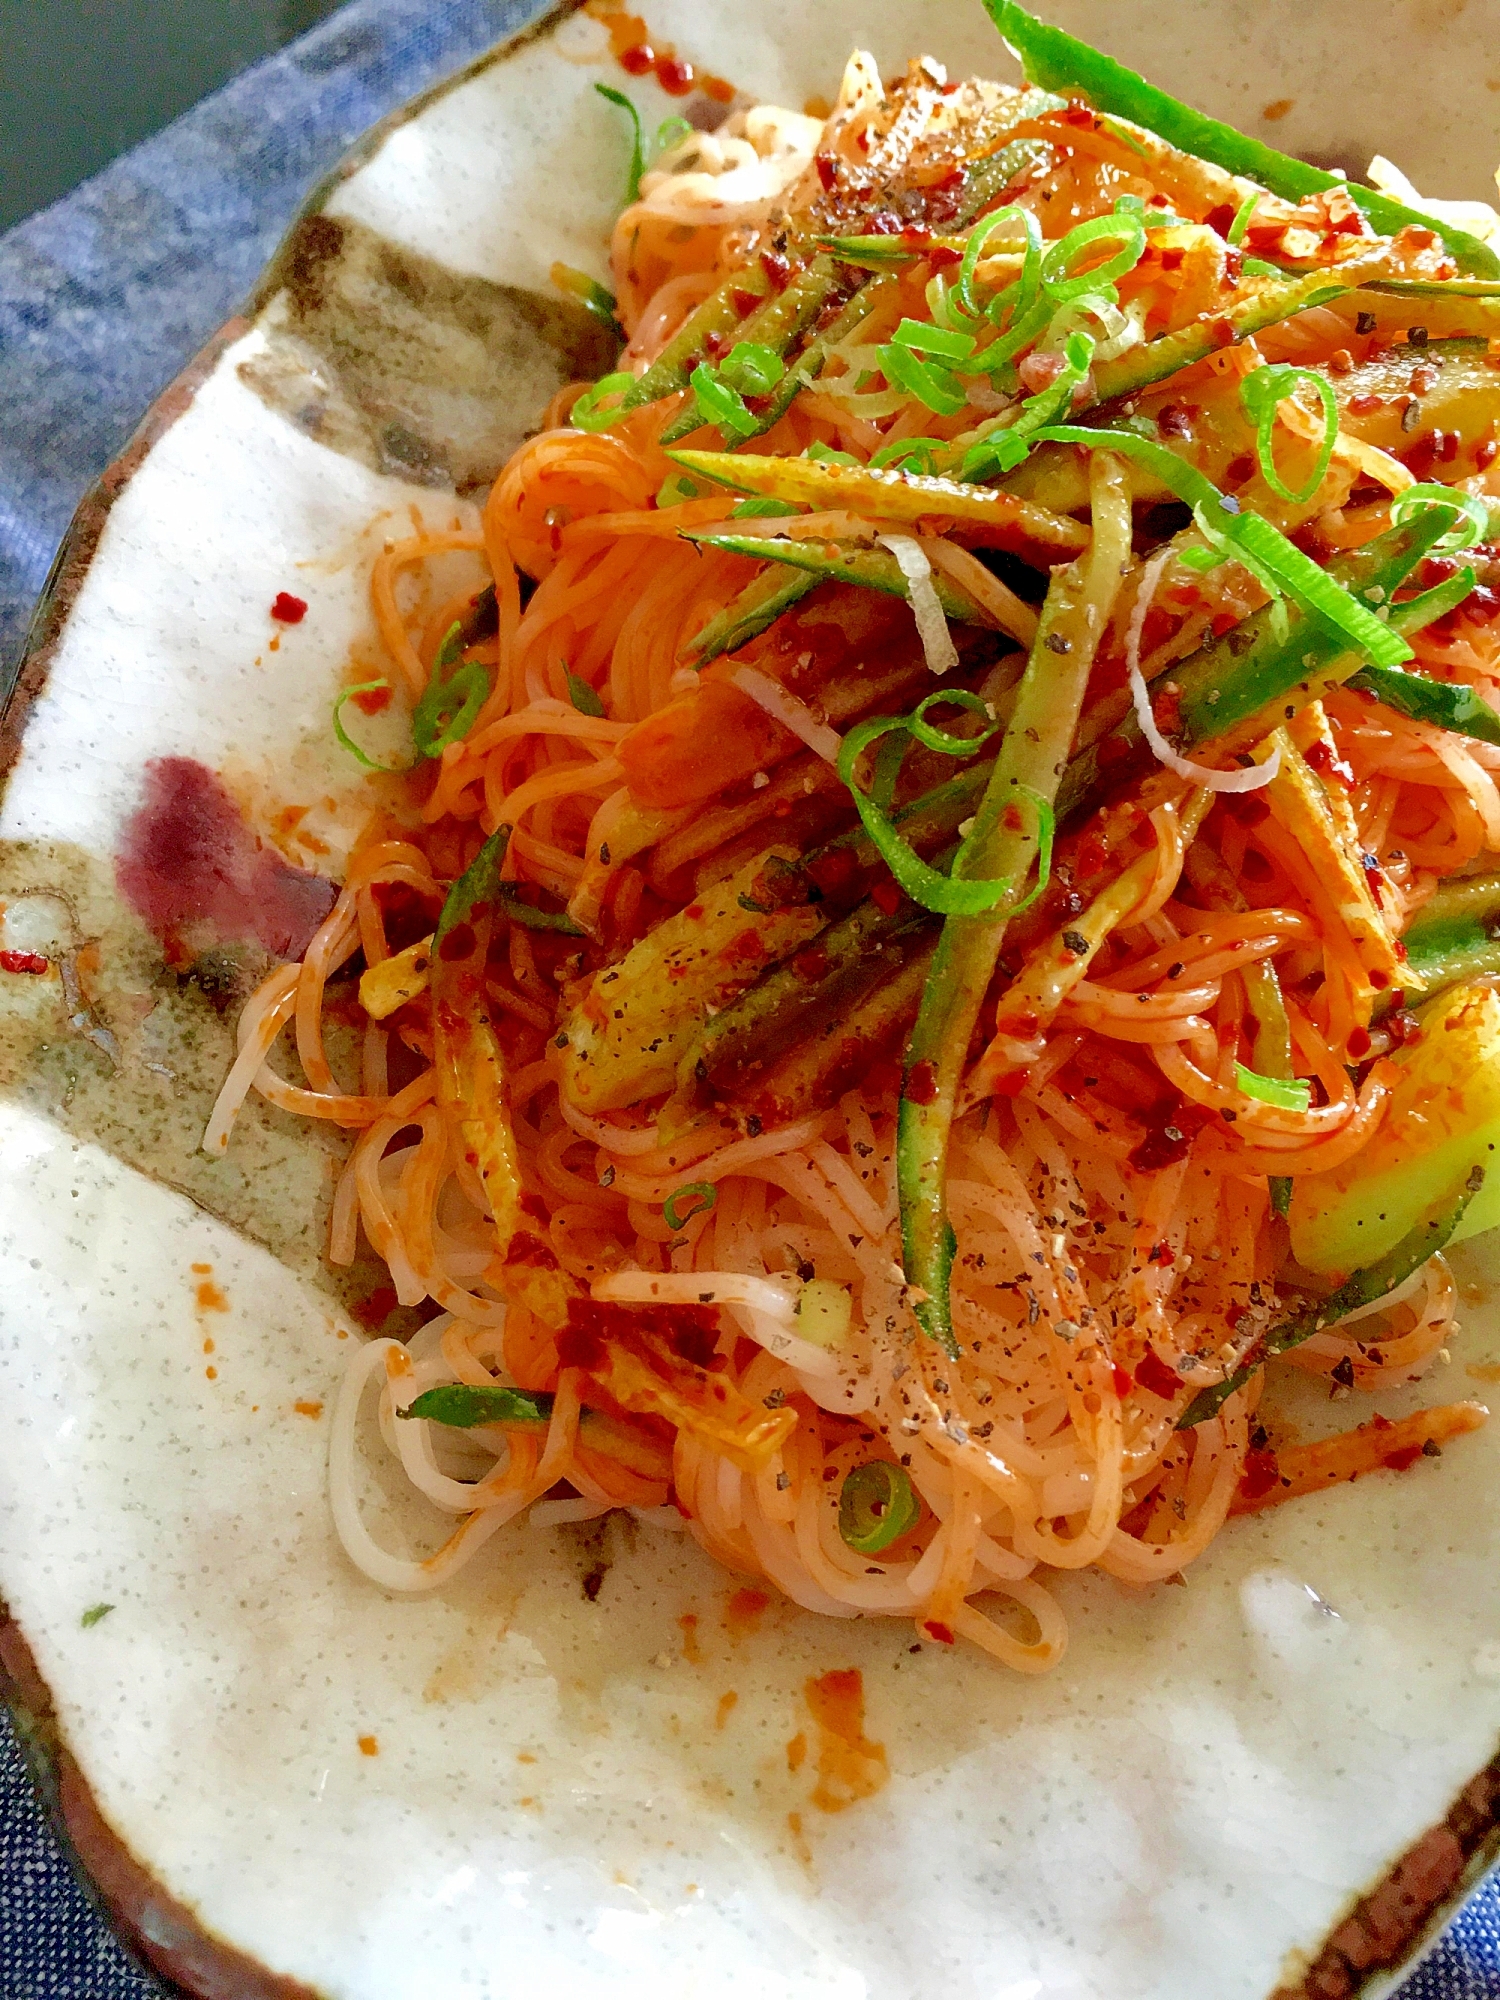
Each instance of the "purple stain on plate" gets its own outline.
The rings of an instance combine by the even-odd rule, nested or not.
[[[336,900],[336,884],[288,864],[258,840],[218,776],[197,760],[169,756],[146,764],[143,803],[124,828],[116,863],[116,879],[122,894],[174,957],[183,947],[255,942],[282,959],[299,959]]]

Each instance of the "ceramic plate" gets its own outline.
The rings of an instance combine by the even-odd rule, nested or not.
[[[252,1104],[223,1162],[196,1150],[244,990],[318,922],[375,788],[333,745],[331,696],[373,646],[367,565],[387,535],[474,521],[476,496],[559,383],[597,362],[586,324],[546,287],[555,257],[601,274],[624,142],[590,85],[614,80],[598,22],[564,9],[384,129],[302,218],[254,306],[166,399],[75,524],[5,725],[0,947],[45,955],[49,974],[0,978],[0,1584],[11,1682],[74,1840],[139,1944],[194,1993],[484,2000],[529,1991],[674,1999],[706,1990],[790,1999],[1263,2000],[1338,1932],[1344,1992],[1405,1951],[1488,1853],[1500,1719],[1500,1426],[1430,1465],[1233,1524],[1180,1588],[1131,1593],[1098,1576],[1063,1582],[1074,1642],[1064,1666],[1039,1684],[914,1644],[907,1625],[824,1621],[742,1593],[683,1537],[618,1516],[577,1529],[515,1528],[442,1598],[393,1602],[352,1572],[333,1537],[325,1497],[326,1412],[378,1269],[331,1276],[320,1255],[339,1142]],[[1352,0],[1164,0],[1150,10],[1059,0],[1058,17],[1250,131],[1357,170],[1379,148],[1435,193],[1484,198],[1494,157],[1500,71],[1463,0],[1403,0],[1377,16]],[[856,40],[890,68],[924,47],[958,70],[1014,74],[976,2],[652,0],[653,36],[752,94],[795,104],[832,88]],[[890,1783],[843,1812],[804,1684],[858,1666]],[[1500,1380],[1500,1320],[1482,1287],[1500,1259],[1481,1242],[1452,1377]],[[371,1474],[378,1531],[430,1547],[436,1526]],[[631,86],[653,120],[682,107],[649,83]],[[282,590],[310,607],[294,627],[268,616]]]

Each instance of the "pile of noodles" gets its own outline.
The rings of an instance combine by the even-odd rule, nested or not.
[[[424,534],[386,549],[373,567],[373,606],[398,692],[416,703],[451,624],[492,581],[497,627],[463,655],[488,669],[492,689],[472,727],[371,819],[334,909],[301,961],[276,970],[246,1007],[207,1145],[221,1150],[247,1094],[356,1134],[333,1204],[329,1257],[349,1266],[361,1231],[388,1267],[397,1301],[431,1315],[411,1340],[374,1339],[355,1353],[336,1415],[332,1498],[345,1547],[370,1578],[394,1592],[438,1587],[510,1520],[579,1521],[620,1506],[827,1616],[902,1616],[938,1640],[961,1636],[1027,1673],[1059,1660],[1067,1628],[1048,1574],[1093,1567],[1136,1586],[1173,1577],[1208,1546],[1231,1512],[1255,1433],[1254,1386],[1190,1431],[1141,1379],[1210,1386],[1276,1316],[1285,1241],[1267,1178],[1347,1161],[1378,1128],[1391,1088],[1387,1064],[1345,1062],[1369,995],[1349,931],[1287,828],[1178,776],[1116,844],[1122,886],[1108,944],[1081,979],[1057,971],[1056,935],[1031,940],[991,1010],[949,1161],[958,1360],[916,1332],[902,1271],[893,1157],[899,1048],[829,1107],[751,1136],[710,1125],[663,1144],[650,1105],[593,1118],[560,1096],[554,1033],[580,969],[573,940],[501,925],[488,970],[523,1178],[558,1263],[601,1299],[716,1302],[719,1365],[753,1403],[796,1410],[796,1428],[763,1471],[748,1473],[683,1428],[584,1420],[589,1386],[535,1313],[504,1301],[484,1197],[438,1104],[424,1000],[359,1027],[359,1077],[337,1075],[324,1041],[330,981],[431,929],[447,888],[494,829],[511,826],[505,875],[574,910],[603,962],[760,850],[811,801],[849,803],[829,768],[827,715],[787,696],[762,771],[734,763],[765,702],[739,692],[695,742],[687,642],[754,574],[744,557],[696,548],[679,531],[731,513],[727,492],[656,504],[672,468],[657,439],[678,398],[590,434],[567,427],[580,384],[560,395],[493,485],[479,534]],[[1340,691],[1324,711],[1364,851],[1376,858],[1398,928],[1449,874],[1500,848],[1500,749],[1446,734]],[[763,206],[785,190],[727,150],[754,198],[719,215],[703,188],[660,173],[614,238],[628,368],[641,372],[723,271],[753,253]],[[1151,678],[1262,600],[1235,565],[1191,577],[1165,560],[1099,563],[1100,729],[1123,712],[1128,657]],[[1369,1388],[1413,1377],[1445,1342],[1455,1287],[1437,1261],[1370,1319],[1325,1330],[1284,1364]],[[803,394],[756,449],[794,455],[817,442],[860,459],[902,435],[947,434],[975,421],[859,394],[855,355],[843,377]],[[434,1555],[396,1556],[372,1540],[357,1507],[356,1418],[375,1384],[384,1436],[417,1491],[457,1524]],[[1249,1101],[1232,1086],[1246,1043],[1244,970],[1268,961],[1282,973],[1299,1072],[1321,1086],[1304,1111]],[[1156,192],[1117,147],[1081,141],[1028,199],[1053,239],[1130,188]],[[839,1532],[843,1476],[875,1458],[905,1467],[921,1504],[917,1525],[877,1557],[856,1552]],[[548,1423],[453,1432],[395,1414],[425,1388],[456,1382],[554,1392]],[[1325,549],[1358,545],[1385,525],[1401,466],[1334,466],[1320,529]],[[1210,364],[1226,370],[1359,348],[1351,308],[1317,308]],[[1417,640],[1419,664],[1495,695],[1500,663],[1494,624],[1452,617]],[[824,147],[859,160],[878,124],[879,86],[851,72]],[[850,1330],[836,1346],[801,1338],[793,1308],[810,1274],[848,1291]],[[915,648],[910,607],[847,590],[842,613],[878,646]],[[1095,487],[1095,548],[1131,548],[1129,501]],[[472,552],[476,576],[452,602],[435,602],[426,574],[451,551]],[[859,337],[869,347],[922,301],[920,263]],[[1158,1103],[1204,1114],[1153,1158],[1142,1140]],[[1036,614],[996,583],[998,622],[1025,646]],[[711,1185],[717,1200],[673,1225],[663,1205],[687,1183]],[[807,142],[773,123],[763,152],[805,168]],[[1228,877],[1250,908],[1215,908],[1190,886]],[[979,567],[965,549],[923,532],[930,561]],[[1198,311],[1192,258],[1178,272],[1184,320]],[[787,532],[848,533],[850,523],[791,517]],[[286,1033],[302,1080],[274,1053]]]

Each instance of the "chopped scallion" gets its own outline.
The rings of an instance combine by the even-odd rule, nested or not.
[[[663,1204],[663,1218],[670,1230],[679,1231],[694,1217],[710,1212],[716,1204],[718,1191],[716,1185],[705,1182],[695,1182],[676,1189]],[[685,1202],[690,1204],[684,1214],[682,1206]]]
[[[1305,1079],[1286,1079],[1267,1076],[1236,1062],[1235,1069],[1236,1088],[1245,1096],[1274,1107],[1300,1112],[1308,1110],[1310,1103],[1310,1086]]]
[[[881,1553],[918,1523],[921,1510],[910,1479],[902,1467],[878,1459],[853,1468],[846,1476],[840,1491],[838,1520],[841,1538],[855,1552],[867,1555]]]

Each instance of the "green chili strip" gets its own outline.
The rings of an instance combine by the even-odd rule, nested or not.
[[[796,393],[797,381],[788,379],[783,360],[790,347],[821,310],[836,285],[837,274],[831,258],[820,254],[779,293],[769,294],[738,326],[738,345],[761,349],[784,365],[768,388],[775,401],[784,407]],[[662,446],[670,446],[698,428],[703,420],[694,404],[690,404],[662,431]],[[754,426],[749,435],[756,435],[768,428],[767,412],[747,413]],[[746,388],[746,383],[735,383],[736,388]]]
[[[1070,746],[1102,625],[1089,584],[1108,568],[1129,559],[1128,535],[1107,537],[1098,526],[1088,555],[1054,570],[1009,726],[952,875],[957,884],[981,875],[1016,885],[986,916],[950,915],[944,925],[907,1049],[898,1124],[897,1157],[905,1272],[918,1325],[955,1358],[958,1352],[949,1299],[949,1278],[956,1245],[946,1203],[947,1157],[957,1096],[972,1036],[1005,934],[1005,926],[1039,845],[1038,812],[1018,810],[1023,796],[1051,807]],[[1123,487],[1123,468],[1115,461],[1094,468],[1111,486]]]
[[[1500,744],[1500,714],[1474,690],[1462,684],[1440,682],[1419,673],[1399,669],[1365,668],[1353,677],[1350,686],[1373,694],[1381,704],[1416,721],[1492,744]]]
[[[1371,190],[1289,157],[1197,111],[1146,82],[1141,76],[1062,30],[1042,22],[1014,0],[985,0],[985,6],[1001,35],[1020,56],[1028,79],[1044,87],[1083,93],[1097,110],[1128,119],[1181,150],[1259,184],[1290,201],[1329,189],[1343,189],[1382,234],[1393,235],[1412,223],[1436,232],[1463,270],[1484,278],[1500,278],[1500,259],[1476,238]]]
[[[500,1423],[542,1427],[549,1423],[554,1399],[550,1392],[533,1392],[502,1385],[449,1384],[427,1389],[397,1414],[404,1419],[424,1419],[462,1430],[485,1424]]]
[[[840,1489],[838,1521],[841,1538],[855,1552],[867,1555],[880,1554],[916,1524],[922,1511],[908,1474],[900,1466],[879,1459],[850,1469]]]
[[[1223,495],[1203,474],[1158,441],[1130,432],[1073,425],[1050,425],[1032,434],[1032,442],[1055,441],[1116,452],[1143,465],[1193,510],[1201,531],[1249,569],[1272,593],[1285,595],[1344,634],[1346,643],[1360,647],[1375,664],[1395,666],[1413,655],[1405,640],[1258,514],[1241,512],[1238,501]],[[1447,503],[1457,512],[1461,496]]]
[[[568,936],[581,937],[587,934],[563,911],[554,911],[541,909],[520,899],[512,885],[501,884],[497,892],[497,904],[505,916],[525,929],[557,933]]]
[[[716,1205],[718,1191],[716,1185],[704,1181],[684,1185],[669,1195],[663,1205],[663,1218],[670,1230],[679,1231],[693,1218],[710,1212]],[[692,1203],[685,1216],[682,1212],[681,1204],[690,1199]]]
[[[1260,1345],[1260,1357],[1236,1370],[1222,1383],[1199,1392],[1176,1423],[1179,1430],[1190,1428],[1208,1419],[1270,1359],[1306,1341],[1347,1314],[1386,1297],[1448,1243],[1485,1180],[1485,1168],[1476,1164],[1467,1175],[1429,1208],[1410,1232],[1381,1261],[1352,1275],[1316,1307],[1290,1318],[1271,1330]]]
[[[700,669],[721,654],[739,650],[824,580],[818,572],[784,568],[778,564],[753,578],[730,604],[716,614],[688,642],[688,650],[697,656],[694,664]]]
[[[792,567],[809,573],[815,581],[834,579],[909,599],[909,584],[894,556],[885,549],[864,544],[785,537],[761,538],[722,533],[717,524],[712,528],[684,531],[684,538],[704,546]],[[936,571],[931,579],[946,616],[996,630],[994,618],[967,590]]]

